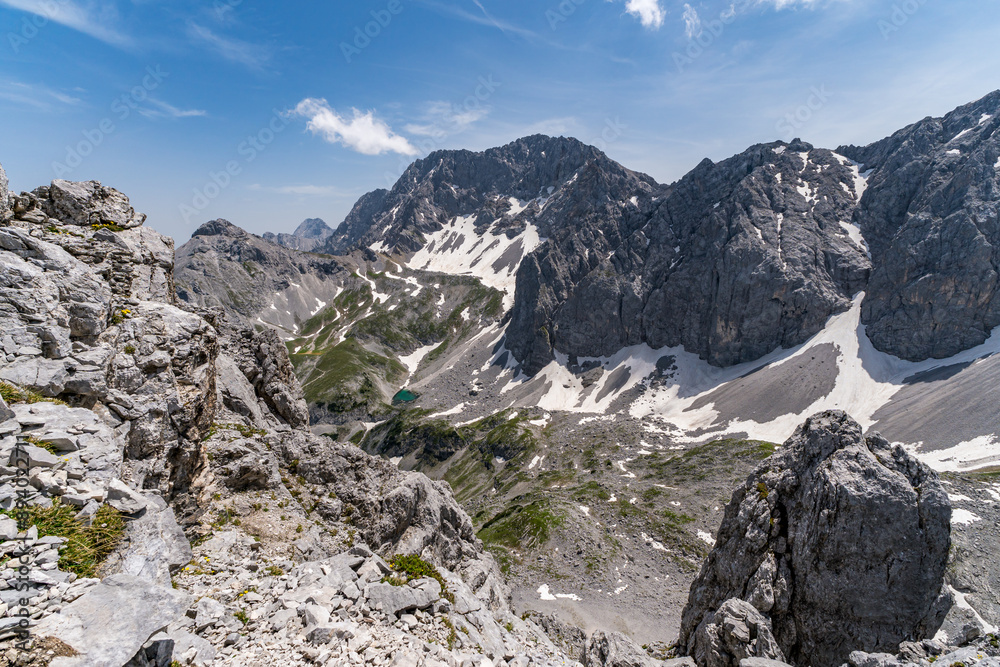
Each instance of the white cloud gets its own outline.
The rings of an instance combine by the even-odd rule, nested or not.
[[[118,13],[116,7],[110,3],[97,4],[92,2],[85,8],[70,0],[0,0],[0,5],[9,7],[34,14],[92,37],[108,44],[119,47],[130,47],[133,43],[131,38],[116,31],[110,26],[118,20]]]
[[[665,17],[665,11],[661,6],[659,0],[627,0],[626,7],[626,12],[640,19],[641,24],[648,28],[658,29],[663,25]]]
[[[757,0],[757,4],[760,5],[773,6],[776,10],[780,10],[788,8],[794,8],[800,6],[809,8],[813,8],[820,4],[825,2],[828,4],[829,0]]]
[[[405,126],[406,131],[412,134],[420,136],[432,136],[449,135],[463,131],[473,124],[487,117],[491,108],[482,106],[467,108],[462,108],[447,102],[435,101],[427,104],[426,112],[421,118],[422,123],[412,123]]]
[[[685,3],[682,18],[685,24],[685,34],[690,40],[700,35],[702,31],[701,21],[699,16],[697,10],[692,7]]]
[[[181,109],[161,100],[151,97],[146,101],[156,107],[152,109],[148,108],[139,109],[139,113],[148,118],[175,118],[202,117],[207,115],[206,110],[192,109]]]
[[[190,38],[207,46],[216,52],[225,59],[235,63],[244,65],[252,69],[260,69],[270,58],[270,52],[261,46],[216,34],[210,28],[191,22],[187,31]]]
[[[318,134],[331,143],[338,143],[366,155],[379,155],[389,152],[412,156],[418,154],[418,150],[405,138],[394,133],[388,125],[376,117],[373,111],[363,112],[352,108],[353,117],[347,119],[330,107],[325,99],[307,98],[300,102],[292,112],[297,115],[308,118],[307,128],[314,134]]]
[[[35,108],[41,111],[51,111],[61,106],[77,106],[82,104],[82,100],[78,98],[56,90],[51,89],[41,84],[28,84],[17,81],[0,81],[0,101],[5,101],[20,106]]]

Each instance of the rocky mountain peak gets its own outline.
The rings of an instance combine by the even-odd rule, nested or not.
[[[269,232],[262,235],[263,240],[293,249],[305,252],[311,252],[322,246],[326,240],[330,238],[334,232],[321,218],[310,218],[303,221],[292,234],[282,233],[275,234]]]
[[[325,221],[319,218],[308,218],[301,223],[295,230],[292,235],[298,238],[305,239],[324,239],[328,237],[333,233],[333,229],[328,226]]]
[[[193,232],[192,237],[207,236],[226,236],[236,238],[246,237],[249,233],[225,219],[216,219],[203,224]]]

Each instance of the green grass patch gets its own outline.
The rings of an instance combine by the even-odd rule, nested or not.
[[[42,402],[49,402],[60,405],[67,405],[66,402],[56,398],[47,397],[35,391],[20,388],[12,384],[5,382],[0,382],[0,395],[7,404],[10,405],[22,403],[31,404]]]
[[[528,549],[541,546],[549,540],[553,529],[562,526],[565,522],[565,517],[552,509],[550,502],[545,498],[524,505],[516,504],[508,508],[489,521],[480,530],[478,535],[486,544],[498,544],[509,548]]]
[[[75,573],[78,577],[96,578],[100,566],[119,545],[125,532],[125,519],[121,513],[108,505],[102,505],[93,518],[92,524],[88,526],[75,518],[79,510],[74,507],[62,504],[56,497],[51,508],[28,507],[25,521],[19,523],[19,529],[26,530],[33,525],[37,527],[39,537],[56,536],[67,539],[60,551],[59,568],[64,571]],[[4,515],[13,516],[10,512],[0,510]]]
[[[440,584],[443,597],[453,603],[455,602],[454,594],[448,589],[447,583],[436,567],[416,555],[395,554],[388,563],[396,573],[403,575],[404,579],[397,579],[403,583],[393,585],[404,585],[410,581],[425,578],[430,578],[435,580]]]

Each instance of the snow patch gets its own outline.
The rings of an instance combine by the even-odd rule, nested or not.
[[[516,273],[524,257],[543,243],[534,224],[529,223],[521,234],[509,239],[505,233],[494,233],[491,228],[478,233],[474,224],[475,216],[459,216],[438,230],[426,236],[426,243],[409,261],[408,266],[427,271],[478,277],[485,285],[506,292],[503,305],[508,309],[513,305]]]
[[[710,533],[702,530],[698,530],[697,533],[698,538],[711,546],[714,546],[716,542]]]
[[[958,508],[952,510],[952,514],[951,523],[954,525],[970,525],[975,522],[980,521],[982,518],[965,509]]]
[[[407,368],[410,376],[414,374],[422,360],[432,351],[437,348],[439,344],[433,344],[419,348],[411,354],[399,357],[399,361]]]
[[[550,591],[550,587],[546,584],[542,584],[537,590],[540,596],[540,600],[545,601],[555,601],[559,599],[565,599],[575,601],[580,601],[582,598],[575,594],[552,594]]]

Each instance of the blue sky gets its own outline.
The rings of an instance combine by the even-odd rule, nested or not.
[[[361,194],[392,183],[410,161],[438,148],[486,149],[535,132],[573,136],[604,149],[611,157],[664,183],[677,179],[706,157],[721,160],[755,143],[797,136],[821,146],[871,142],[927,115],[939,115],[1000,87],[1000,0],[693,0],[376,0],[331,2],[232,0],[0,0],[0,159],[15,190],[31,189],[55,178],[101,181],[125,192],[153,227],[183,242],[204,221],[222,216],[252,231],[290,231],[306,216],[338,223]]]

